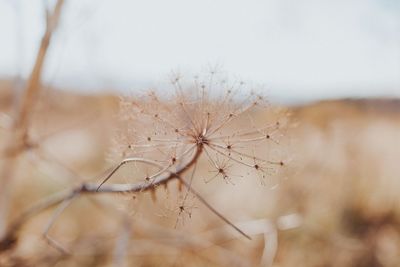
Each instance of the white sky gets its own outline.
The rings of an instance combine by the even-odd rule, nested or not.
[[[185,74],[199,71],[210,65],[222,65],[224,70],[243,79],[265,84],[269,94],[278,100],[288,101],[331,97],[396,96],[400,96],[400,1],[395,0],[191,0],[67,0],[60,29],[54,38],[45,71],[45,80],[53,84],[90,90],[106,88],[128,89],[156,83],[167,76],[171,70],[179,70]],[[43,15],[43,0],[0,0],[0,76],[14,76],[21,73],[25,78],[30,70],[44,26]]]

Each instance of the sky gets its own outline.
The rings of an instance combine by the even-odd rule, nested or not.
[[[188,77],[211,66],[217,66],[230,75],[262,85],[272,98],[286,102],[329,98],[382,96],[387,97],[400,97],[400,1],[396,0],[185,0],[148,0],[144,1],[124,0],[66,0],[61,23],[51,45],[44,72],[44,81],[48,84],[90,92],[104,89],[133,90],[148,86],[156,86],[166,79],[171,71],[179,71]],[[0,77],[29,76],[41,36],[44,30],[44,6],[54,4],[53,0],[0,0]]]

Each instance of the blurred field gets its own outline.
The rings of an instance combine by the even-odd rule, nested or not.
[[[257,180],[237,180],[234,186],[218,180],[211,185],[197,180],[196,185],[206,199],[226,216],[252,234],[253,240],[249,241],[239,236],[194,199],[189,204],[185,213],[179,214],[177,203],[180,195],[176,184],[170,184],[167,189],[158,189],[155,201],[149,193],[132,195],[84,196],[75,201],[58,220],[51,232],[51,236],[74,252],[72,256],[63,256],[43,240],[40,233],[52,215],[52,209],[40,214],[28,222],[20,234],[21,239],[15,248],[0,254],[0,266],[124,266],[116,258],[116,245],[123,237],[131,240],[124,262],[129,266],[269,266],[272,260],[272,266],[313,266],[317,267],[344,266],[376,267],[381,266],[400,266],[400,184],[399,180],[400,164],[400,100],[332,100],[288,108],[291,114],[292,126],[286,133],[280,149],[291,160],[277,188],[273,189],[260,185]],[[108,95],[81,95],[44,89],[40,103],[35,107],[31,131],[32,149],[21,156],[12,194],[12,217],[16,216],[32,202],[85,181],[100,181],[103,173],[112,163],[108,158],[119,98]],[[9,119],[6,114],[12,114],[11,90],[4,81],[0,90],[0,144],[4,147],[4,137]],[[131,229],[125,229],[122,213],[129,214]],[[129,180],[129,169],[121,179]]]

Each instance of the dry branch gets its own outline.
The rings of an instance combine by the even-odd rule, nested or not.
[[[60,18],[64,0],[58,0],[52,14],[48,10],[46,13],[46,29],[41,41],[40,45],[33,68],[27,83],[26,89],[24,90],[19,108],[14,120],[12,129],[6,143],[7,146],[5,150],[7,154],[3,162],[0,174],[0,236],[3,236],[7,221],[8,213],[10,187],[14,176],[17,163],[17,156],[29,146],[28,130],[33,109],[36,103],[41,90],[41,76],[43,67],[51,40]]]
[[[251,239],[250,237],[219,212],[210,204],[196,191],[192,187],[190,183],[186,182],[183,176],[186,171],[197,162],[198,158],[202,152],[202,145],[198,145],[195,154],[189,162],[181,167],[175,172],[165,171],[165,174],[158,177],[151,183],[144,182],[133,184],[104,184],[104,182],[111,178],[114,173],[123,165],[130,162],[143,162],[163,168],[158,163],[149,160],[133,158],[124,160],[114,168],[106,178],[100,185],[92,183],[84,183],[80,186],[70,191],[58,193],[40,201],[28,209],[23,213],[12,223],[5,236],[0,241],[0,252],[11,249],[17,241],[17,233],[26,222],[32,217],[47,209],[57,205],[61,205],[52,218],[46,228],[45,235],[50,245],[54,246],[62,252],[67,252],[60,246],[55,244],[47,235],[47,234],[55,220],[65,208],[71,201],[82,194],[117,193],[131,193],[142,192],[150,190],[155,190],[158,186],[166,184],[172,180],[177,179],[185,185],[189,191],[193,194],[211,211],[217,216],[246,238]]]

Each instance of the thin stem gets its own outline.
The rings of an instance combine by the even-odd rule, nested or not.
[[[6,227],[6,223],[5,221],[8,215],[8,207],[10,199],[10,191],[11,184],[15,175],[15,171],[17,163],[17,156],[24,151],[27,145],[28,137],[28,130],[30,123],[32,114],[32,110],[36,104],[38,98],[42,87],[41,82],[42,71],[53,34],[57,26],[59,20],[61,16],[64,0],[58,0],[52,14],[47,13],[46,20],[46,28],[41,40],[34,64],[33,68],[28,79],[26,88],[23,93],[18,112],[13,123],[13,128],[8,141],[7,139],[8,148],[6,149],[12,151],[16,148],[18,148],[12,157],[7,157],[1,166],[0,179],[0,236],[5,235],[4,231]]]
[[[99,191],[100,187],[110,179],[121,167],[127,163],[132,162],[137,162],[144,163],[158,167],[162,170],[165,167],[161,165],[154,161],[142,158],[126,158],[118,164],[100,184],[97,189],[96,191]]]
[[[99,185],[91,183],[84,183],[80,186],[70,191],[59,193],[51,196],[37,203],[32,206],[18,217],[7,231],[7,234],[0,239],[0,252],[10,249],[17,240],[16,234],[27,220],[33,216],[55,205],[65,203],[58,210],[57,214],[61,213],[70,202],[78,196],[82,194],[110,193],[137,192],[141,192],[155,188],[159,185],[168,183],[171,179],[176,178],[180,180],[190,192],[194,194],[202,203],[222,220],[248,239],[252,239],[251,238],[210,205],[199,193],[192,188],[191,183],[186,182],[182,177],[185,171],[189,169],[196,164],[204,148],[200,145],[198,145],[194,157],[186,164],[179,168],[175,173],[167,170],[165,175],[157,177],[154,183],[151,184],[143,182],[135,184],[117,184],[103,185],[123,164],[130,162],[142,162],[162,168],[162,165],[158,164],[157,162],[140,158],[130,158],[125,160],[116,166],[102,183]],[[55,219],[53,218],[46,229],[48,230],[54,222]]]
[[[219,212],[201,196],[197,191],[193,189],[193,187],[181,177],[177,178],[189,189],[191,193],[195,195],[203,205],[204,205],[222,220],[233,228],[238,232],[248,239],[251,240],[252,238],[244,232],[229,220]]]

